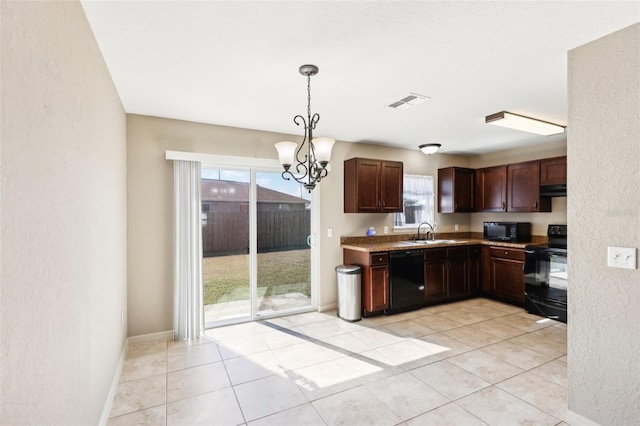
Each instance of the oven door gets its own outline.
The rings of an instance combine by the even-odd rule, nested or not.
[[[553,249],[545,247],[525,247],[525,264],[524,268],[525,280],[525,306],[528,312],[566,322],[567,290],[568,283],[567,270],[567,256],[566,249]]]

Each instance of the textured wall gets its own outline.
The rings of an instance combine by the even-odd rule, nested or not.
[[[625,425],[638,424],[640,411],[640,271],[609,268],[606,264],[607,246],[639,247],[640,240],[640,23],[575,49],[569,52],[568,181],[572,191],[568,206],[570,287],[569,296],[568,364],[569,368],[569,410],[603,425]]]
[[[94,424],[98,423],[119,359],[126,335],[120,316],[126,305],[126,116],[80,4],[76,2],[1,2],[2,33],[1,206],[1,326],[0,361],[1,381],[0,424]]]

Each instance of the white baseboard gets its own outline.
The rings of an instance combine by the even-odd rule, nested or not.
[[[108,420],[119,381],[128,349],[128,339],[125,340],[121,354],[112,382],[112,383],[107,396],[100,419],[99,424],[101,426],[106,425]]]
[[[129,344],[158,340],[164,340],[173,339],[173,330],[165,331],[135,336],[132,336],[127,339]]]
[[[331,303],[333,304],[329,304],[318,306],[317,310],[319,311],[317,312],[323,312],[327,311],[336,310],[337,308],[337,304],[335,303]]]
[[[166,340],[173,339],[173,330],[168,330],[166,331],[129,337],[125,341],[117,367],[113,378],[112,383],[105,402],[99,423],[100,426],[106,425],[108,420],[121,375],[126,356],[127,351],[130,344],[158,340]]]
[[[567,410],[566,415],[566,422],[571,425],[590,426],[600,426],[600,424],[570,410]]]

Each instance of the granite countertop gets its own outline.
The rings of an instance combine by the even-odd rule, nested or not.
[[[341,248],[351,250],[366,252],[374,252],[417,249],[424,249],[471,245],[483,245],[523,249],[526,245],[535,244],[544,244],[546,241],[546,237],[533,236],[530,242],[513,243],[509,242],[500,242],[485,240],[478,236],[468,232],[466,235],[456,234],[438,234],[435,243],[417,243],[412,240],[412,235],[392,235],[368,237],[341,237]]]

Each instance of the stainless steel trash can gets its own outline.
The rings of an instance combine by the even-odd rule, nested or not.
[[[360,266],[354,265],[340,265],[335,268],[337,273],[338,296],[337,311],[338,317],[344,320],[352,322],[361,320],[361,274],[362,270]]]

